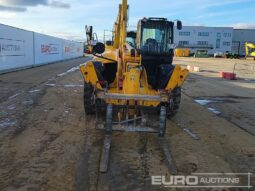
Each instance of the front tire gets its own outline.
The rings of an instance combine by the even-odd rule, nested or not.
[[[179,87],[175,88],[172,92],[172,103],[168,104],[167,109],[167,118],[171,118],[175,116],[177,114],[180,107],[181,99],[181,87]]]

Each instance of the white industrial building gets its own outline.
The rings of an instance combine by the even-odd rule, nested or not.
[[[196,50],[208,50],[208,54],[213,54],[217,52],[231,52],[232,48],[232,46],[233,28],[229,27],[213,27],[193,26],[183,26],[183,29],[179,31],[176,28],[175,33],[175,43],[177,47],[184,48],[182,47],[189,48],[193,54]]]
[[[233,39],[232,52],[243,56],[245,55],[245,44],[246,42],[255,43],[255,29],[234,29],[233,35]]]
[[[192,54],[197,50],[207,50],[208,54],[212,54],[220,52],[223,53],[230,52],[238,54],[244,56],[245,54],[245,42],[255,42],[255,30],[245,29],[239,30],[241,29],[234,29],[231,27],[214,27],[192,26],[183,26],[183,29],[179,31],[175,28],[175,45],[180,48],[189,48]]]

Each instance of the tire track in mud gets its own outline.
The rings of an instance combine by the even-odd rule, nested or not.
[[[139,136],[139,144],[141,145],[139,151],[139,153],[141,158],[140,163],[141,161],[141,166],[143,182],[142,189],[145,190],[146,190],[147,185],[149,178],[150,180],[149,173],[149,169],[148,165],[149,155],[147,146],[148,144],[148,138],[146,134],[145,133],[141,133]]]
[[[129,135],[129,140],[126,139],[126,135],[122,135],[119,133],[114,133],[112,142],[111,146],[110,163],[108,171],[106,174],[100,174],[99,181],[98,190],[133,190],[138,187],[138,183],[139,184],[143,184],[143,175],[142,170],[140,164],[140,157],[139,150],[137,146],[139,140],[136,135],[135,140],[133,135]]]
[[[106,174],[99,174],[98,186],[97,190],[108,190],[112,191],[117,190],[159,190],[159,187],[153,187],[151,184],[151,176],[162,175],[169,175],[169,171],[167,166],[164,160],[164,156],[161,149],[159,144],[157,134],[137,133],[132,133],[114,132],[112,138],[112,143],[109,169]]]
[[[75,180],[75,190],[78,191],[82,191],[87,190],[96,191],[98,186],[99,173],[100,153],[101,155],[102,146],[103,142],[102,141],[103,137],[101,132],[97,131],[95,128],[95,117],[91,116],[86,116],[85,123],[85,144],[83,148],[83,152],[82,152],[78,167]]]
[[[46,93],[47,89],[42,89],[42,91],[36,94],[32,95],[26,92],[22,92],[15,100],[9,100],[1,105],[2,108],[6,108],[10,101],[18,107],[13,110],[8,111],[7,116],[15,116],[16,124],[11,128],[2,129],[1,133],[0,144],[0,149],[3,151],[8,149],[8,153],[0,153],[1,168],[0,179],[0,189],[1,189],[7,186],[16,174],[20,173],[22,168],[27,164],[27,160],[24,158],[14,163],[15,159],[16,152],[12,145],[12,141],[24,131],[29,125],[36,123],[34,122],[29,123],[27,121],[29,113],[33,111],[33,107],[34,108],[38,106],[41,99]],[[24,104],[25,100],[32,100],[28,105]],[[11,167],[13,168],[9,171],[4,168]],[[27,155],[33,155],[32,152]],[[21,111],[23,112],[16,112]]]

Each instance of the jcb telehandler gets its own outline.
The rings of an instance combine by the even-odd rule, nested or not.
[[[246,54],[246,59],[249,60],[255,60],[255,44],[254,43],[250,43],[246,42],[245,44]]]
[[[166,129],[166,118],[175,115],[179,107],[181,99],[181,88],[188,74],[188,70],[180,68],[181,66],[172,64],[174,52],[174,27],[175,23],[164,18],[144,18],[139,21],[136,32],[127,32],[128,12],[129,7],[126,0],[122,0],[122,4],[119,5],[119,12],[113,28],[113,44],[105,50],[105,45],[101,43],[97,43],[93,48],[94,59],[80,66],[81,72],[84,78],[84,106],[86,115],[96,114],[97,118],[96,124],[96,128],[105,130],[105,140],[101,159],[100,172],[106,172],[107,168],[112,131],[116,130],[120,131],[145,132],[158,132],[160,137],[164,136]],[[105,123],[100,124],[98,118],[100,111],[105,111],[106,115]],[[155,111],[153,115],[157,114],[158,126],[151,125],[157,121],[153,118],[147,116],[151,114],[151,110]],[[177,27],[179,30],[183,27],[181,21],[177,21]],[[92,31],[87,31],[87,37],[92,38]],[[149,119],[154,120],[149,123]]]

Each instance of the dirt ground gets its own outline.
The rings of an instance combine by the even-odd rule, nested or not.
[[[110,168],[107,174],[102,174],[98,172],[103,139],[103,133],[95,130],[95,117],[91,116],[86,117],[83,108],[83,80],[77,67],[80,64],[85,62],[89,58],[82,58],[61,63],[0,75],[0,190],[13,191],[31,191],[100,190],[138,190],[192,190],[179,188],[173,189],[151,185],[151,176],[160,175],[170,175],[160,148],[157,135],[140,133],[114,133],[112,141]],[[182,103],[179,113],[172,119],[167,121],[167,129],[166,140],[177,166],[178,175],[189,175],[193,173],[255,173],[255,81],[240,79],[233,81],[226,80],[219,78],[219,71],[232,71],[235,63],[246,63],[246,61],[236,60],[213,59],[177,58],[175,64],[200,66],[201,72],[191,73],[182,90]],[[208,189],[203,190],[248,190],[248,188],[228,189]],[[251,185],[255,186],[254,176],[251,177]]]

